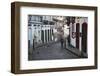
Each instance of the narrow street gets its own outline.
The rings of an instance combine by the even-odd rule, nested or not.
[[[33,53],[28,55],[29,57],[28,56],[29,60],[44,60],[57,59],[71,59],[80,58],[69,51],[63,48],[61,48],[60,42],[56,42],[58,43],[49,44],[51,45],[44,46],[34,49],[36,50],[32,50],[33,52]]]

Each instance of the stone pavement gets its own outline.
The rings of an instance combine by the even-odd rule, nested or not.
[[[84,53],[84,52],[77,49],[78,48],[73,47],[70,45],[71,46],[66,46],[66,50],[70,51],[72,53],[81,58],[87,58],[88,57],[87,53]]]
[[[80,57],[74,54],[68,50],[63,48],[61,48],[61,46],[60,42],[56,42],[58,43],[55,43],[48,45],[36,48],[35,50],[32,50],[32,53],[29,53],[28,57],[29,55],[28,59],[31,60],[45,60],[58,59],[69,59],[80,58]]]

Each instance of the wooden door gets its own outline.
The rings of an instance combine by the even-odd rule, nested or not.
[[[82,26],[82,45],[81,43],[82,47],[82,51],[86,53],[87,51],[87,23],[83,23]]]
[[[79,40],[80,28],[80,24],[78,22],[76,25],[76,48],[80,49],[79,48]]]
[[[45,31],[41,30],[41,39],[44,44],[44,32]]]

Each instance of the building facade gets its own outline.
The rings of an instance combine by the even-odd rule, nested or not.
[[[88,23],[87,25],[88,21],[88,18],[86,17],[76,17],[75,16],[74,21],[70,21],[70,25],[69,23],[70,29],[70,44],[74,47],[75,47],[81,51],[83,51],[87,53],[87,41],[88,29],[87,31],[88,27]]]
[[[36,47],[42,45],[46,43],[48,43],[54,40],[53,33],[55,23],[54,22],[52,18],[52,16],[45,16],[33,15],[29,15],[28,26],[28,33],[29,37],[28,35],[29,39],[28,37],[29,43],[29,44],[33,46],[34,44]]]

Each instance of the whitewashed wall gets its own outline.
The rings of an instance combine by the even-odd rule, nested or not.
[[[74,38],[72,38],[72,24],[70,24],[70,37],[71,35],[70,40],[70,44],[75,47],[76,47],[76,37]],[[80,27],[80,33],[82,33],[82,25],[84,21],[87,22],[88,25],[88,18],[84,17],[85,18],[80,18],[79,21],[80,25],[79,29]],[[82,47],[81,43],[81,39],[83,38],[79,37],[79,49],[81,52],[81,45]],[[79,20],[75,19],[74,28],[74,32],[76,32],[76,24],[78,21]]]

